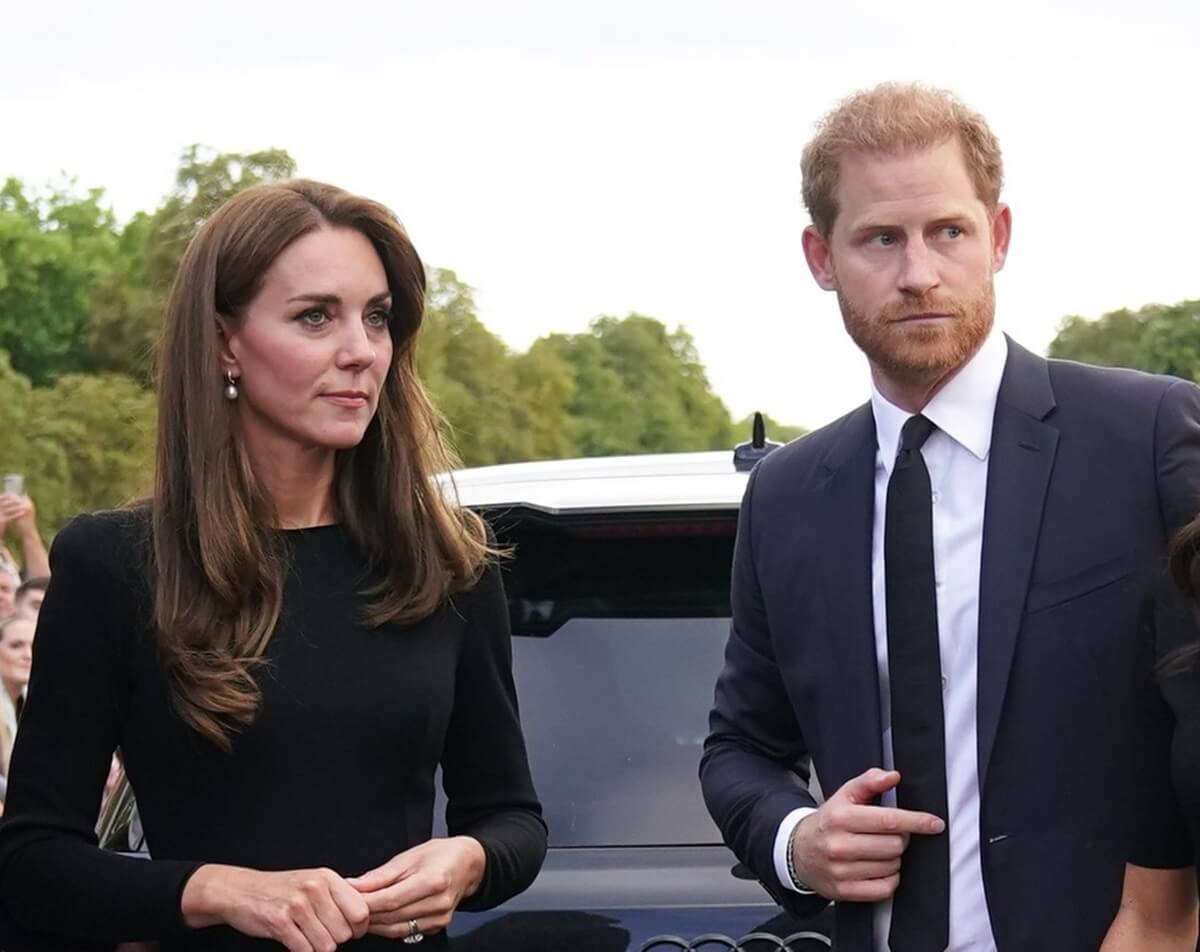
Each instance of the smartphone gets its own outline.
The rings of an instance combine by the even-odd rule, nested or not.
[[[24,495],[24,488],[23,475],[16,473],[10,473],[3,476],[3,492],[18,495]]]

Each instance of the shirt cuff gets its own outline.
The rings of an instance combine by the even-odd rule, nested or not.
[[[774,868],[777,878],[786,889],[801,894],[812,894],[812,890],[802,889],[794,880],[789,871],[787,857],[789,840],[794,829],[804,818],[818,811],[811,807],[800,807],[788,813],[781,822],[775,840],[773,855]]]

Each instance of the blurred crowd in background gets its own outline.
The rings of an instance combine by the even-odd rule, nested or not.
[[[0,496],[0,811],[2,811],[10,756],[18,727],[31,670],[32,650],[37,618],[49,579],[49,566],[46,548],[38,530],[34,501],[24,493],[19,477],[11,474],[5,477],[4,491]]]

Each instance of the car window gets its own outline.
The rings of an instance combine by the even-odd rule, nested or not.
[[[701,799],[696,773],[729,623],[729,578],[736,519],[735,512],[564,519],[511,512],[492,521],[501,542],[514,546],[515,556],[504,571],[514,635],[514,667],[532,768],[549,826],[552,847],[720,843],[720,839]]]

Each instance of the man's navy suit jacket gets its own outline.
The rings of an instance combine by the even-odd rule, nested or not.
[[[1160,572],[1168,536],[1200,511],[1200,388],[1179,379],[1042,359],[1009,340],[989,455],[980,580],[977,719],[981,861],[989,912],[999,952],[1095,952],[1116,912],[1121,890],[1131,805],[1127,793],[1134,733],[1138,617],[1150,578]],[[780,823],[791,810],[815,803],[804,784],[812,764],[827,794],[882,761],[880,701],[873,624],[871,567],[876,441],[870,404],[762,459],[749,480],[739,520],[732,584],[733,621],[700,770],[705,799],[728,844],[783,906],[809,914],[820,899],[787,891],[776,876],[771,852]],[[872,950],[871,905],[839,902],[835,915],[839,951]]]

